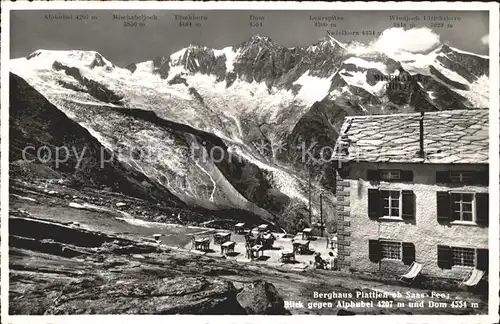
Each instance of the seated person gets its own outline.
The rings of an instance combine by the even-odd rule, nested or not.
[[[325,269],[326,267],[326,263],[320,255],[320,253],[317,253],[315,256],[315,265],[316,269]]]
[[[329,257],[327,261],[328,262],[327,267],[330,270],[336,270],[337,266],[337,255],[331,251],[329,253]]]
[[[249,232],[249,233],[245,235],[245,241],[247,242],[251,242],[249,243],[253,244],[255,239],[254,238],[251,232]]]
[[[259,245],[263,245],[263,240],[264,242],[263,235],[260,233],[259,233],[256,238],[255,240],[255,244]]]

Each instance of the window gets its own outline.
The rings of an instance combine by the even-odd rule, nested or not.
[[[474,178],[474,174],[473,172],[463,171],[451,171],[450,174],[450,181],[453,183],[472,183]]]
[[[392,171],[386,170],[388,171],[380,171],[380,176],[382,180],[400,180],[401,178],[401,176],[400,171]]]
[[[398,260],[402,260],[402,242],[386,241],[381,240],[380,243],[381,251],[381,255],[382,259]]]
[[[470,267],[475,267],[480,270],[487,271],[488,267],[488,263],[489,257],[488,249],[478,248],[473,248],[455,247],[444,245],[437,245],[437,262],[439,267],[443,269],[451,269],[455,266]]]
[[[401,218],[400,208],[401,204],[401,192],[397,191],[381,190],[380,193],[382,200],[382,217],[386,217]]]
[[[382,260],[393,260],[402,261],[406,265],[412,264],[415,260],[416,253],[414,244],[410,242],[401,242],[384,239],[378,239],[374,240],[368,240],[369,259],[372,262],[378,263]]]
[[[452,221],[467,222],[474,222],[474,212],[473,214],[474,206],[474,193],[455,193],[451,192],[452,214]]]
[[[488,193],[481,193],[450,191],[437,191],[437,221],[441,224],[462,224],[469,225],[474,224],[480,226],[488,226],[489,222],[489,200]]]
[[[471,248],[452,247],[452,255],[453,265],[459,266],[474,267],[475,265],[475,249]]]
[[[381,190],[377,188],[368,188],[368,217],[371,219],[375,219],[405,221],[413,221],[415,218],[416,210],[415,205],[416,197],[412,190]]]
[[[369,168],[367,171],[367,181],[375,181],[398,182],[413,182],[413,171],[409,170],[382,170],[378,169],[374,170]]]
[[[439,183],[468,184],[485,185],[489,184],[489,175],[488,170],[483,171],[436,171],[436,182]]]

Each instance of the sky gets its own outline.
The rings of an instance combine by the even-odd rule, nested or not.
[[[215,48],[221,48],[242,43],[254,35],[266,36],[286,47],[302,46],[313,44],[327,35],[327,30],[334,33],[337,40],[344,42],[356,41],[366,44],[368,48],[425,52],[442,43],[464,50],[480,54],[488,54],[488,29],[489,21],[488,12],[444,11],[279,11],[218,10],[204,11],[158,10],[138,11],[134,10],[124,11],[95,10],[91,11],[80,11],[12,10],[11,14],[10,51],[12,58],[23,57],[39,49],[62,50],[95,50],[117,65],[121,66],[153,59],[159,56],[166,56],[193,43]],[[155,15],[157,19],[145,21],[145,26],[125,27],[123,20],[113,19],[113,15],[127,15]],[[207,20],[192,21],[192,27],[180,27],[174,15],[189,15],[206,16]],[[326,22],[310,19],[317,16],[335,18],[329,22],[327,27],[322,26],[316,27],[315,22]],[[47,14],[58,15],[73,15],[71,20],[45,19]],[[262,27],[250,27],[251,15],[265,18],[254,22],[262,22]],[[434,16],[449,17],[448,21],[423,21],[429,15]],[[394,15],[411,18],[418,16],[419,20],[397,21],[389,19]],[[89,14],[89,19],[76,19],[78,14]],[[363,34],[363,31],[374,31],[375,35]],[[395,26],[394,23],[406,23],[406,26]],[[355,30],[360,35],[352,35]],[[343,31],[351,34],[343,35]],[[197,21],[202,26],[196,26]]]

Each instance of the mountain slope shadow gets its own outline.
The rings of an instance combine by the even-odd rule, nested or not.
[[[113,154],[106,148],[84,128],[72,120],[50,102],[20,77],[10,73],[10,114],[9,129],[10,133],[9,154],[9,159],[11,163],[11,176],[24,177],[61,178],[96,187],[109,187],[113,190],[132,196],[149,200],[160,200],[169,205],[181,207],[185,204],[162,186],[158,185],[142,174],[126,166],[116,159]]]

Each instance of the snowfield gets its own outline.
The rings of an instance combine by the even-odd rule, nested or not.
[[[387,81],[378,81],[375,85],[371,85],[367,83],[367,71],[362,72],[358,71],[347,71],[344,69],[338,72],[344,80],[345,80],[347,84],[357,87],[361,88],[372,94],[376,96],[381,96],[385,93]]]
[[[300,100],[307,105],[311,105],[319,99],[317,98],[322,98],[326,96],[331,85],[331,78],[321,78],[309,75],[309,71],[307,71],[298,79],[294,83],[302,86],[297,95],[296,99]]]

